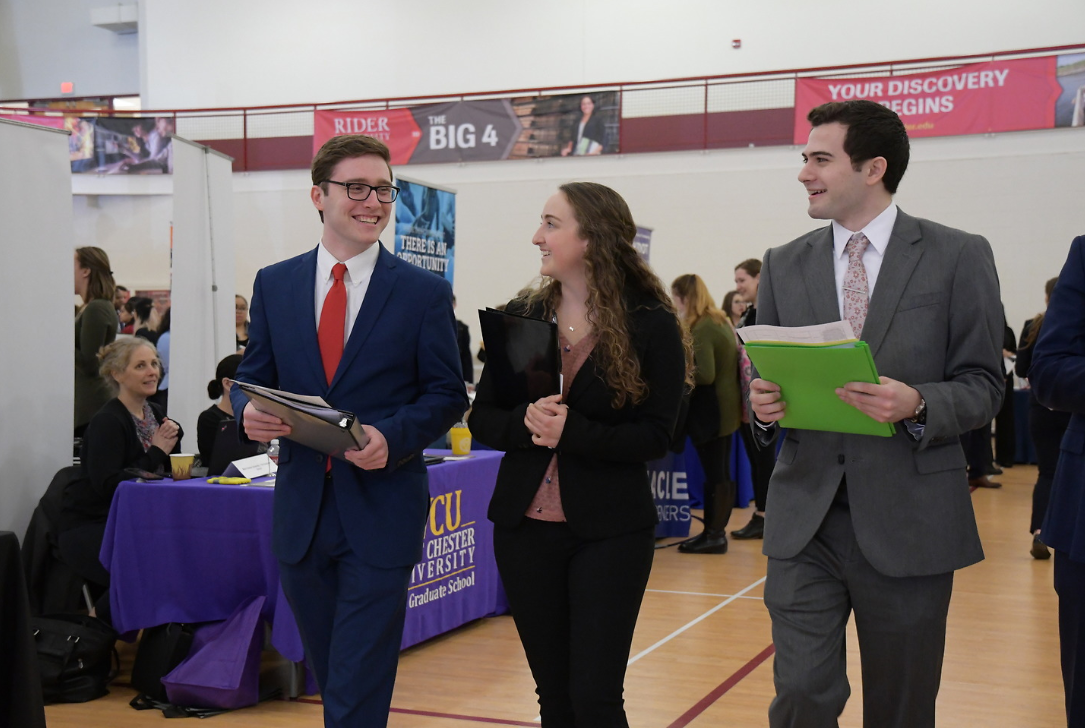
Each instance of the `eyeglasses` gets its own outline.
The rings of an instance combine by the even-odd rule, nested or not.
[[[345,188],[348,198],[355,201],[365,201],[375,189],[377,196],[377,200],[382,203],[391,203],[395,201],[401,188],[389,185],[379,186],[375,187],[364,183],[348,183],[340,182],[328,179],[326,182],[340,186]]]

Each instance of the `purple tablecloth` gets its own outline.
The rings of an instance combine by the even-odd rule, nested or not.
[[[121,483],[114,497],[100,556],[111,575],[111,603],[115,627],[122,633],[170,622],[201,622],[225,619],[246,599],[263,594],[267,598],[262,616],[272,624],[272,643],[287,659],[302,661],[303,650],[296,624],[279,582],[278,564],[271,551],[273,489],[255,486],[215,485],[196,479],[182,482]],[[492,552],[492,525],[485,517],[502,453],[477,451],[472,459],[435,465],[428,468],[432,506],[426,531],[423,560],[412,573],[403,647],[415,644],[475,619],[508,611]]]

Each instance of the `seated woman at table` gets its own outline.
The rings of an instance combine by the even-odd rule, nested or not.
[[[221,360],[216,369],[215,378],[208,383],[208,397],[219,400],[200,414],[197,423],[197,437],[200,460],[205,467],[211,465],[215,442],[220,423],[235,419],[229,393],[232,386],[231,381],[235,376],[242,358],[241,354],[232,354]]]
[[[83,476],[71,482],[64,492],[58,539],[61,558],[101,595],[96,604],[97,616],[109,623],[108,594],[109,574],[98,560],[113,495],[121,481],[135,478],[126,469],[130,468],[161,473],[168,469],[170,452],[179,451],[182,429],[147,400],[157,391],[161,370],[155,346],[141,337],[118,339],[99,353],[101,374],[117,395],[105,404],[90,421],[82,441],[81,462]]]
[[[568,183],[546,202],[533,243],[540,248],[542,282],[527,295],[508,304],[507,311],[557,323],[563,378],[563,393],[503,407],[489,369],[498,354],[491,351],[479,382],[469,424],[476,440],[505,452],[488,514],[493,523],[496,561],[537,688],[543,726],[628,727],[623,704],[624,677],[633,633],[653,559],[656,513],[646,463],[667,454],[687,379],[692,381],[692,349],[662,283],[632,247],[636,228],[626,202],[613,190],[595,183]]]

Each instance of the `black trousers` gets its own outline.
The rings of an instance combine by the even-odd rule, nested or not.
[[[1013,466],[1016,461],[1016,433],[1013,380],[1012,376],[1006,377],[1002,404],[995,420],[996,427],[994,453],[994,458],[1001,466]]]
[[[1068,728],[1080,728],[1085,725],[1085,564],[1072,560],[1066,552],[1056,550],[1054,557],[1054,586],[1059,598],[1059,623],[1062,671],[1064,684],[1067,721]]]
[[[58,547],[62,560],[77,574],[88,582],[88,588],[95,600],[95,612],[97,617],[108,624],[112,625],[109,598],[110,575],[99,560],[106,522],[79,525],[58,535]]]
[[[625,673],[634,629],[651,567],[654,551],[654,527],[600,540],[588,540],[577,537],[566,523],[545,522],[524,518],[516,528],[494,527],[495,558],[537,689],[543,728],[627,728],[623,695]]]
[[[776,458],[776,450],[775,443],[764,448],[760,448],[754,439],[750,424],[742,423],[739,428],[750,465],[754,491],[756,510],[763,513],[766,509],[767,494],[770,480],[775,466]]]
[[[1029,430],[1036,454],[1038,467],[1038,478],[1033,490],[1032,511],[1030,522],[1030,533],[1034,533],[1041,528],[1047,511],[1051,488],[1058,463],[1061,441],[1071,417],[1070,413],[1050,410],[1038,403],[1035,399],[1034,395],[1030,395]]]
[[[971,479],[984,477],[993,461],[991,422],[974,430],[960,434],[961,443],[967,460],[967,477]]]
[[[702,443],[694,445],[705,476],[705,487],[707,488],[711,485],[726,482],[732,480],[729,465],[729,459],[731,439],[731,434],[715,438]]]

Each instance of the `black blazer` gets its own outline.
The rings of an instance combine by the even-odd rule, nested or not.
[[[612,406],[613,392],[605,383],[594,353],[587,358],[569,388],[569,411],[562,436],[555,450],[534,445],[524,420],[528,402],[507,410],[498,406],[487,368],[482,371],[469,423],[473,436],[488,446],[505,451],[487,516],[500,527],[518,526],[535,495],[553,454],[557,453],[562,505],[568,524],[578,537],[593,539],[613,536],[655,525],[657,516],[645,462],[664,456],[668,450],[684,388],[685,361],[678,319],[653,298],[643,297],[627,304],[633,352],[640,362],[642,376],[648,386],[648,395],[638,406],[627,402],[620,410]],[[542,319],[541,308],[524,313]]]
[[[83,524],[106,521],[114,494],[119,484],[132,476],[124,472],[125,468],[136,468],[152,472],[162,469],[169,471],[170,456],[153,445],[145,452],[140,442],[132,416],[118,398],[114,398],[105,404],[91,420],[84,435],[80,458],[83,476],[71,482],[64,491],[60,530],[65,531]],[[160,424],[165,416],[153,402],[150,407],[156,419]],[[182,431],[173,452],[180,452]]]

